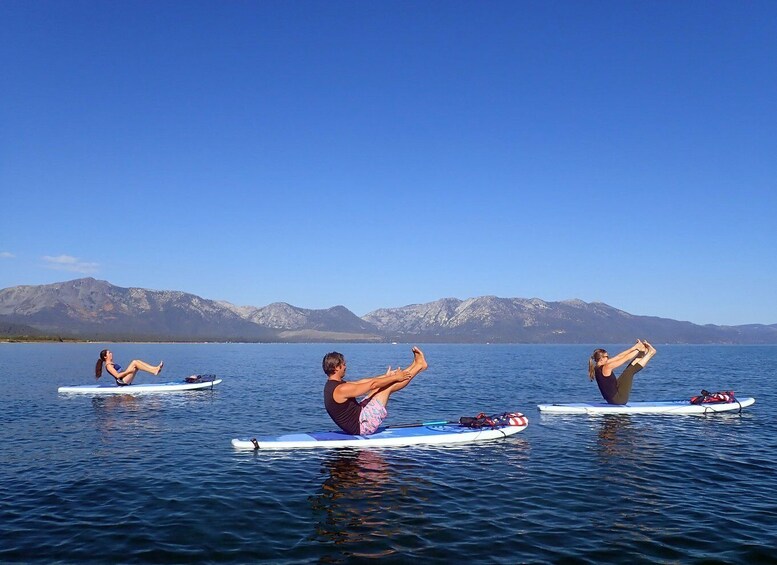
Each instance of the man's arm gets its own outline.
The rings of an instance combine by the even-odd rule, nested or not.
[[[351,382],[346,382],[336,387],[333,395],[334,399],[337,403],[341,403],[350,398],[355,398],[366,394],[372,391],[378,390],[395,383],[410,379],[412,375],[406,370],[399,368],[393,371],[389,367],[387,371],[384,375],[359,380]]]

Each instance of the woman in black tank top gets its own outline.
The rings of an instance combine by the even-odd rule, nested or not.
[[[643,368],[656,352],[655,348],[646,341],[638,340],[635,345],[615,356],[610,358],[606,350],[599,348],[595,350],[589,359],[589,379],[596,381],[603,398],[610,404],[622,405],[628,402],[633,382],[633,376]],[[618,378],[613,374],[613,370],[628,362],[629,364]]]

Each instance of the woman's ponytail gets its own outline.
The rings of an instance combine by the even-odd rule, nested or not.
[[[95,378],[98,379],[102,376],[103,365],[108,349],[101,351],[95,367]]]

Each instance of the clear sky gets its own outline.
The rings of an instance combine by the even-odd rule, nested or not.
[[[777,1],[694,1],[362,1],[2,1],[0,15],[0,288],[92,276],[122,286],[184,291],[241,305],[262,306],[279,301],[310,309],[343,305],[361,316],[376,308],[486,295],[506,297],[600,301],[633,313],[715,324],[777,323]]]

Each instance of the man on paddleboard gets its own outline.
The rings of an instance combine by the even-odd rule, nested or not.
[[[413,363],[405,369],[398,368],[392,371],[390,366],[384,375],[348,382],[344,380],[346,365],[344,356],[337,352],[328,353],[323,359],[322,368],[328,378],[324,388],[324,402],[326,410],[334,422],[345,432],[352,435],[369,435],[375,432],[387,416],[387,404],[391,394],[405,388],[415,376],[428,367],[423,354],[417,347],[413,347]],[[362,401],[356,401],[360,396],[366,396]]]

